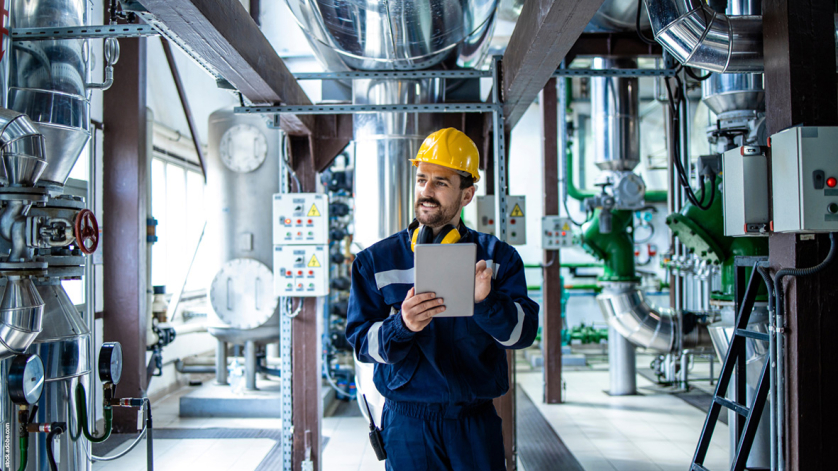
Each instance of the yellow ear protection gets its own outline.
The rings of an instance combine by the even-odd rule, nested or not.
[[[434,236],[432,228],[427,226],[420,226],[422,228],[414,229],[411,239],[411,249],[415,252],[415,244],[429,244],[433,243],[444,244],[450,244],[457,243],[462,237],[459,229],[449,224],[442,228],[438,234]]]

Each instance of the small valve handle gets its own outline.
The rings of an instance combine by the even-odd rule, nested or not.
[[[74,234],[79,248],[84,254],[89,255],[93,253],[97,250],[99,241],[99,226],[94,214],[90,209],[83,209],[78,214],[75,220],[74,227]]]

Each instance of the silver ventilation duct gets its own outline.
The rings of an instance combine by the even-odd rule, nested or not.
[[[665,353],[679,350],[709,347],[712,343],[705,325],[697,325],[685,332],[677,312],[670,309],[661,308],[648,301],[636,283],[605,283],[601,294],[597,296],[598,304],[610,326],[635,345]]]
[[[600,170],[632,171],[640,162],[639,148],[640,137],[638,78],[604,77],[593,77],[591,81],[591,91],[592,121],[595,150],[595,163]],[[634,59],[614,59],[594,58],[593,69],[636,68],[637,64]]]
[[[638,4],[637,0],[605,0],[585,29],[586,32],[611,32],[634,31]],[[649,27],[648,15],[641,15],[641,28],[646,29]]]
[[[44,306],[44,302],[29,278],[22,278],[18,276],[9,276],[0,306],[0,359],[5,359],[17,354],[22,354],[32,343],[41,331],[41,323]]]
[[[356,224],[354,240],[366,247],[407,227],[413,217],[414,185],[410,160],[415,156],[424,139],[432,132],[440,128],[441,124],[436,115],[425,113],[363,113],[354,115],[355,165],[354,190],[355,206],[364,208],[365,213],[379,215],[374,223]],[[422,79],[397,81],[377,80],[356,80],[353,85],[353,103],[358,104],[417,104],[436,103],[444,101],[444,81],[440,79]]]
[[[493,29],[497,0],[432,0],[421,2],[406,0],[287,0],[290,9],[306,35],[315,53],[329,70],[350,69],[371,70],[394,69],[421,69],[433,67],[455,54],[460,67],[476,66],[475,60],[482,57]]]
[[[763,68],[762,19],[758,16],[729,16],[715,11],[701,0],[644,0],[649,14],[650,21],[656,40],[682,64],[721,73],[736,73],[761,72]]]
[[[14,48],[11,52],[11,71],[9,82],[8,107],[27,115],[38,124],[38,129],[46,138],[48,166],[41,178],[40,184],[59,188],[63,186],[89,138],[89,107],[86,82],[88,68],[89,48],[85,39],[30,41],[13,43]],[[12,28],[85,26],[86,22],[86,0],[20,0],[13,3],[11,19]]]

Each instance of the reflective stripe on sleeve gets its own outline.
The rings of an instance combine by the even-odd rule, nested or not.
[[[376,284],[378,289],[380,289],[391,284],[414,284],[414,268],[402,270],[390,270],[377,273],[375,275]]]
[[[510,347],[515,344],[520,340],[522,333],[525,317],[524,311],[519,303],[515,302],[515,305],[517,309],[518,316],[517,323],[513,329],[509,339],[506,341],[501,341],[495,338],[502,346]]]
[[[380,353],[379,336],[379,331],[384,321],[373,323],[367,334],[367,342],[369,355],[376,361],[380,363],[386,363]]]

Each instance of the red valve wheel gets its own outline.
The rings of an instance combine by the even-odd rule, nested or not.
[[[84,254],[89,255],[93,253],[97,250],[99,241],[99,230],[98,223],[93,212],[88,209],[83,209],[78,214],[75,220],[74,227],[74,233],[76,240],[76,244]]]

